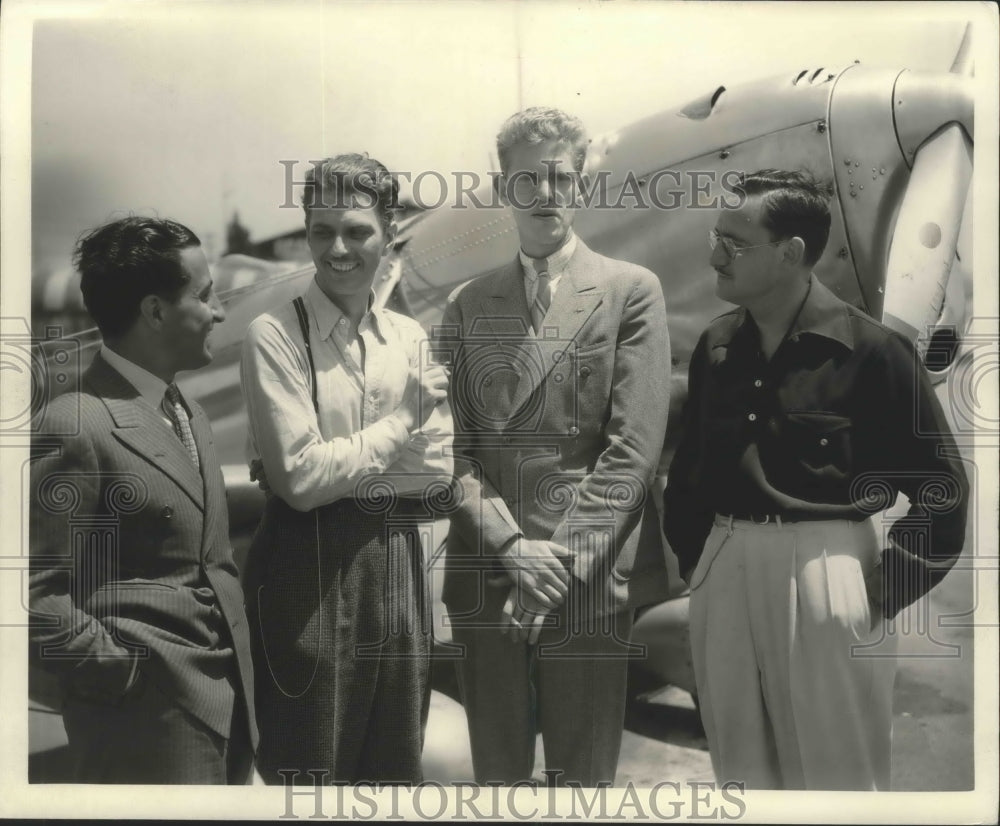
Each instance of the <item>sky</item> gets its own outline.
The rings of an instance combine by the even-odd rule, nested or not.
[[[493,139],[502,120],[522,106],[550,104],[578,114],[594,136],[726,84],[809,68],[844,66],[856,60],[885,67],[942,70],[950,66],[969,16],[960,4],[631,3],[445,2],[398,3],[314,2],[151,2],[126,4],[35,3],[22,0],[13,5],[35,12],[30,57],[32,270],[36,277],[67,266],[74,239],[88,228],[131,211],[168,216],[191,226],[214,255],[223,252],[225,225],[236,209],[255,240],[300,226],[301,213],[287,204],[284,160],[294,160],[297,180],[311,159],[342,151],[366,151],[394,170],[487,173],[494,165]]]

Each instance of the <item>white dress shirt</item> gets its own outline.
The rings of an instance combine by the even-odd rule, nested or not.
[[[546,270],[550,276],[550,300],[555,297],[560,279],[567,267],[577,245],[577,238],[571,229],[566,243],[555,252],[546,258]],[[537,273],[535,269],[534,260],[519,248],[519,256],[525,276],[525,290],[528,307],[532,307],[537,293],[538,286]]]
[[[451,454],[452,422],[446,401],[436,408],[421,429],[411,434],[395,413],[402,399],[411,367],[427,363],[427,336],[417,321],[381,308],[368,312],[355,330],[337,306],[324,295],[314,280],[303,295],[317,380],[318,417],[313,406],[308,362],[295,309],[289,304],[255,319],[250,326],[242,350],[241,381],[249,419],[247,461],[261,459],[270,489],[292,507],[304,512],[346,497],[362,497],[376,493],[366,486],[376,480],[389,482],[400,495],[422,493],[431,483],[450,483],[453,469]]]

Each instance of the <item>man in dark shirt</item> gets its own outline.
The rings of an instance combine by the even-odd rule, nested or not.
[[[683,438],[673,460],[664,499],[666,535],[691,586],[691,640],[701,711],[718,780],[742,781],[750,788],[885,789],[889,780],[894,652],[880,625],[935,586],[954,563],[963,546],[968,482],[943,413],[910,342],[834,296],[810,271],[824,250],[830,227],[828,191],[802,174],[765,170],[743,178],[740,208],[722,210],[711,236],[712,264],[718,275],[716,294],[740,307],[712,321],[693,352]],[[910,499],[910,511],[883,536],[871,517],[892,505],[899,491]],[[924,429],[944,437],[917,434],[916,421],[933,425]],[[878,642],[878,651],[865,656],[857,647]]]

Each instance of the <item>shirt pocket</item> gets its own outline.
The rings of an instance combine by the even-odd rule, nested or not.
[[[852,422],[850,418],[833,412],[790,410],[786,412],[786,433],[790,450],[795,459],[807,470],[823,478],[840,479],[850,475],[853,463]]]

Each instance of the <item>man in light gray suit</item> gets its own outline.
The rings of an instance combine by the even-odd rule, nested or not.
[[[450,397],[455,424],[456,473],[462,496],[448,536],[444,594],[455,641],[465,649],[458,667],[477,781],[513,783],[533,776],[536,730],[542,730],[547,768],[559,782],[593,786],[614,781],[625,708],[626,669],[633,608],[666,598],[667,578],[655,511],[647,493],[661,451],[667,423],[670,359],[664,300],[658,279],[647,269],[593,253],[571,230],[587,141],[579,121],[557,110],[536,108],[513,115],[498,133],[501,196],[511,208],[521,244],[517,258],[462,287],[451,296],[436,341],[438,359],[452,363]]]
[[[247,783],[251,778],[256,741],[248,630],[241,589],[229,542],[225,489],[207,417],[197,404],[183,398],[174,382],[175,373],[204,366],[211,360],[210,332],[224,317],[198,237],[173,221],[131,217],[98,228],[80,241],[76,258],[85,302],[105,341],[77,390],[54,399],[33,436],[30,519],[30,652],[34,675],[47,673],[61,683],[73,781],[83,783]]]

